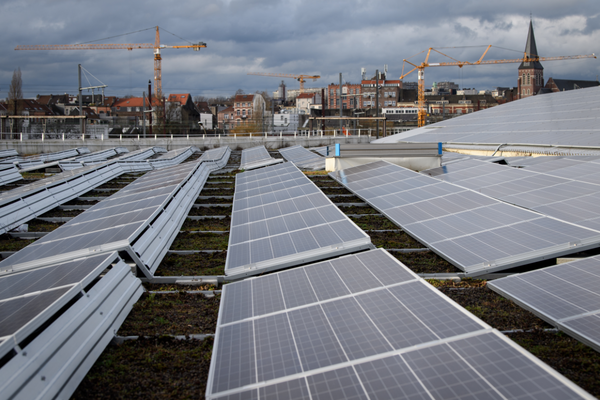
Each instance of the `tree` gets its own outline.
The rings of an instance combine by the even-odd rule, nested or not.
[[[19,100],[23,99],[22,88],[22,84],[21,71],[19,66],[13,73],[8,93],[8,104],[12,106],[11,108],[13,113],[13,115],[17,115],[18,111],[18,106]]]

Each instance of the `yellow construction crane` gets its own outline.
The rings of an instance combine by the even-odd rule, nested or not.
[[[93,50],[116,49],[124,49],[128,50],[139,49],[154,49],[154,70],[155,96],[160,99],[162,96],[161,49],[170,48],[180,49],[183,48],[191,48],[196,51],[206,47],[206,43],[202,42],[196,43],[189,45],[177,46],[161,45],[160,41],[159,26],[156,27],[155,43],[121,44],[83,44],[61,45],[19,45],[14,50]]]
[[[289,74],[271,73],[251,72],[246,75],[270,76],[273,77],[277,77],[292,78],[298,80],[300,83],[300,93],[304,93],[304,85],[305,79],[311,79],[315,81],[321,77],[318,75],[305,75]]]
[[[405,59],[403,61],[402,74],[399,79],[401,80],[414,71],[418,69],[418,126],[421,127],[425,125],[426,109],[425,111],[424,80],[424,68],[430,67],[457,66],[461,68],[466,65],[484,65],[508,63],[565,60],[591,58],[596,58],[595,54],[587,55],[566,56],[546,57],[533,56],[529,55],[525,52],[523,58],[494,60],[482,60],[493,45],[488,45],[482,56],[476,62],[460,61],[453,58],[433,48],[429,48],[425,59],[421,64],[417,65]],[[432,50],[440,54],[453,60],[453,62],[429,63],[429,57]],[[404,74],[404,66],[407,63],[415,68]],[[415,56],[425,52],[425,51],[415,54]]]

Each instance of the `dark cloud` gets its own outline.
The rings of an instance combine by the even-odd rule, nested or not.
[[[182,0],[175,3],[155,0],[107,0],[100,2],[69,0],[11,0],[3,2],[0,24],[3,28],[3,39],[0,43],[0,98],[4,98],[14,69],[21,66],[25,96],[46,93],[75,93],[77,86],[77,64],[81,64],[108,86],[107,93],[118,95],[138,94],[147,89],[147,81],[153,77],[153,50],[57,51],[14,51],[14,46],[22,44],[74,44],[109,38],[98,43],[154,43],[153,26],[160,25],[162,44],[177,45],[203,41],[209,46],[199,52],[186,49],[163,49],[163,91],[210,95],[219,94],[230,95],[240,88],[249,93],[259,90],[275,90],[281,79],[246,75],[250,72],[319,74],[323,77],[317,82],[307,82],[308,87],[317,87],[338,81],[338,73],[343,72],[345,81],[359,82],[361,67],[366,68],[370,76],[387,63],[390,77],[397,78],[402,73],[402,60],[430,47],[454,47],[443,51],[459,60],[477,60],[486,48],[470,46],[494,44],[486,59],[516,58],[524,48],[530,12],[533,16],[538,48],[545,56],[594,53],[600,25],[600,2],[579,0],[570,1],[546,0],[487,2],[476,0],[464,0],[459,4],[445,0],[416,1],[358,0],[336,1],[310,0]],[[516,85],[516,64],[462,68],[429,68],[426,72],[426,83],[449,80],[468,87],[487,88]],[[584,60],[551,69],[565,77],[591,80],[600,72],[596,61]],[[289,88],[297,88],[297,81],[285,80]],[[422,54],[410,60],[421,62]],[[128,32],[136,32],[125,36],[113,37]],[[412,74],[407,80],[417,80]]]

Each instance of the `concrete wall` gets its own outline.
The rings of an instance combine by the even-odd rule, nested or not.
[[[305,136],[285,136],[281,137],[277,136],[252,136],[241,137],[225,136],[221,137],[193,138],[188,139],[180,138],[135,139],[85,140],[26,140],[22,141],[16,140],[0,140],[0,150],[15,149],[19,154],[24,155],[47,153],[55,152],[80,147],[86,147],[92,152],[117,147],[124,147],[131,151],[143,148],[158,146],[166,148],[168,151],[193,145],[201,149],[221,147],[227,145],[233,150],[238,150],[263,145],[268,149],[277,149],[297,145],[305,147],[317,147],[339,143],[358,144],[371,142],[371,137],[366,135],[356,136],[313,136],[309,137]]]

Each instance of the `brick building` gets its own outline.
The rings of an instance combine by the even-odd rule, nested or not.
[[[520,98],[528,97],[537,94],[540,89],[544,87],[543,67],[539,61],[533,61],[531,62],[522,62],[518,69],[518,83]],[[525,53],[530,57],[535,57],[539,56],[535,40],[532,22],[531,20],[525,49]]]
[[[327,104],[329,109],[339,109],[341,100],[342,109],[346,109],[363,108],[361,95],[362,91],[361,84],[355,84],[347,83],[342,85],[340,98],[340,85],[332,84],[328,85],[327,94],[328,100]]]

